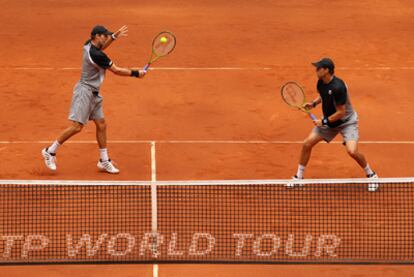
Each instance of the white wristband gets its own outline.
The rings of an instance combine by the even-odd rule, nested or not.
[[[114,40],[118,39],[117,38],[114,33],[113,35],[112,33],[111,38]]]

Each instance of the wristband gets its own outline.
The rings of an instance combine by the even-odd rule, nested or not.
[[[131,75],[129,76],[139,78],[139,74],[140,75],[138,70],[131,70]]]
[[[325,126],[329,124],[329,120],[328,117],[324,117],[322,120],[322,125],[324,125]]]
[[[111,38],[114,40],[116,40],[118,38],[114,35],[116,34],[111,34]]]

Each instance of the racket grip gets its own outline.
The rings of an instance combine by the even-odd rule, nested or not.
[[[317,117],[311,113],[309,113],[310,118],[314,121],[317,120]]]
[[[143,69],[145,71],[147,71],[150,66],[150,64],[146,64]]]

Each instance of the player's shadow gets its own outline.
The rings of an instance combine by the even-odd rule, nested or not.
[[[28,171],[29,174],[38,177],[52,177],[57,175],[57,173],[56,171],[52,171],[46,168],[42,167],[38,166],[40,167],[33,168],[29,170]]]

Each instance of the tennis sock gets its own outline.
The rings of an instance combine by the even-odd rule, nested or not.
[[[60,145],[60,144],[56,139],[51,146],[47,148],[47,152],[53,154],[55,154],[57,150]]]
[[[300,179],[303,179],[304,172],[305,170],[305,166],[299,164],[298,167],[297,174],[296,172],[296,177]]]
[[[364,169],[364,170],[366,174],[366,175],[370,175],[374,173],[373,171],[368,164],[367,165]]]
[[[108,153],[106,148],[101,148],[103,149],[99,149],[100,155],[101,162],[102,161],[107,161],[109,160]]]

